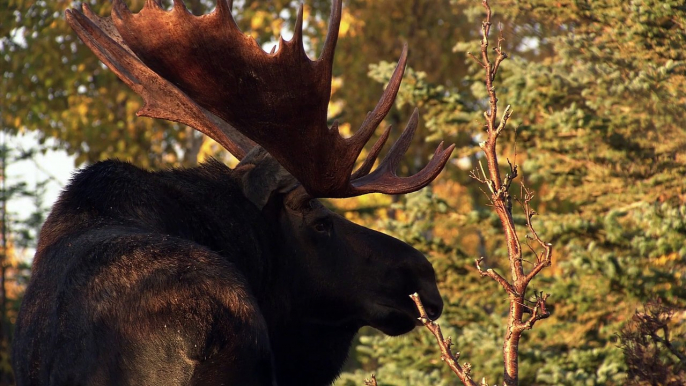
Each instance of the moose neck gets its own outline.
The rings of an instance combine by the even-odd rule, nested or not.
[[[266,294],[259,301],[268,326],[276,374],[277,384],[284,385],[300,384],[329,386],[339,374],[348,356],[350,347],[360,325],[354,322],[337,325],[326,323],[320,323],[307,317],[308,310],[304,310],[302,304],[292,297],[290,292],[283,289],[287,286],[297,285],[293,279],[298,275],[283,275],[287,270],[280,270],[272,279],[272,285],[262,293]],[[288,259],[287,253],[278,257]]]
[[[270,331],[271,341],[274,358],[278,384],[291,385],[291,384],[330,385],[338,375],[347,357],[353,338],[357,332],[358,328],[334,327],[326,325],[311,324],[294,321],[293,322],[276,327],[276,331]]]
[[[339,323],[321,322],[318,317],[319,304],[313,303],[312,295],[314,291],[307,276],[303,274],[302,258],[307,252],[294,248],[293,235],[281,228],[273,231],[275,245],[280,246],[272,257],[268,271],[272,273],[267,285],[258,301],[268,326],[277,382],[280,385],[302,384],[313,385],[330,385],[339,374],[348,356],[349,348],[360,326],[358,321],[349,321]],[[285,207],[284,195],[274,195],[261,211],[269,224],[283,223]]]
[[[216,162],[211,162],[198,168],[183,171],[163,172],[161,176],[173,176],[188,198],[197,201],[192,211],[182,214],[176,211],[175,216],[188,217],[183,223],[205,224],[187,228],[194,234],[185,236],[220,253],[235,251],[238,245],[240,252],[227,255],[245,276],[258,302],[269,329],[278,384],[285,385],[295,384],[330,385],[339,373],[347,357],[350,346],[360,325],[353,323],[342,325],[321,324],[302,317],[308,313],[306,300],[293,298],[298,293],[303,296],[310,291],[302,288],[302,267],[295,263],[297,259],[292,249],[284,246],[289,244],[277,225],[284,204],[280,196],[270,201],[265,208],[247,211],[252,205],[239,194],[228,200],[223,195],[201,195],[200,192],[234,192],[241,182],[233,171]],[[192,220],[198,213],[198,207],[212,208],[211,213],[204,213],[199,220]],[[251,224],[239,232],[228,225],[233,224]],[[184,237],[185,230],[168,230],[171,233]],[[217,217],[216,213],[231,213],[231,219]],[[227,230],[227,232],[210,232],[206,228]],[[184,178],[188,175],[205,177],[203,178]],[[243,206],[244,210],[235,210],[237,204]],[[184,181],[193,181],[187,185]]]

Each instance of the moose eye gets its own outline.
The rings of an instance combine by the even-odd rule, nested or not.
[[[326,223],[322,222],[318,222],[314,225],[314,229],[318,232],[323,233],[328,233],[329,229],[329,227]]]

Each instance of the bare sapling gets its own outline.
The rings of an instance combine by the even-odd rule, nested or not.
[[[489,40],[492,12],[487,0],[482,0],[486,15],[481,27],[481,57],[468,53],[484,70],[489,102],[489,108],[484,112],[486,141],[479,143],[487,162],[487,169],[481,168],[471,172],[471,177],[486,185],[490,202],[499,217],[507,246],[510,271],[510,280],[493,269],[484,267],[485,257],[476,258],[476,267],[481,276],[490,278],[496,281],[508,295],[510,305],[507,328],[504,335],[503,351],[504,367],[504,384],[508,386],[518,385],[518,355],[519,343],[524,331],[532,329],[539,320],[547,318],[550,314],[546,306],[549,294],[535,293],[531,296],[527,296],[527,288],[536,275],[551,264],[552,245],[542,240],[534,228],[531,220],[536,213],[530,206],[534,194],[522,184],[520,198],[513,198],[510,192],[512,182],[518,175],[518,166],[507,160],[508,172],[502,178],[497,153],[497,141],[500,134],[506,127],[513,110],[508,105],[498,120],[498,101],[494,81],[501,64],[508,56],[502,49],[503,35],[498,36],[497,45],[492,49],[496,56],[493,61],[489,55]],[[470,363],[458,364],[460,353],[452,351],[452,342],[450,337],[444,338],[439,325],[428,317],[417,294],[411,296],[420,312],[420,319],[436,338],[441,350],[441,357],[464,384],[470,386],[488,386],[484,377],[477,384],[472,375],[472,367]],[[532,268],[525,270],[523,262],[522,242],[516,230],[512,212],[512,203],[513,199],[521,205],[526,219],[526,246],[535,257]]]

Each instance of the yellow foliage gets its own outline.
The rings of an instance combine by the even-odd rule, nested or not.
[[[343,78],[339,76],[332,78],[331,87],[331,95],[335,94],[342,86],[343,84]]]
[[[88,106],[84,103],[80,103],[76,108],[77,111],[79,115],[83,117],[84,116],[86,115],[88,111]]]
[[[312,10],[311,6],[307,5],[304,5],[303,8],[303,20],[309,20]]]
[[[273,20],[272,19],[270,26],[274,36],[279,36],[282,29],[284,23],[283,19],[277,18]]]
[[[216,142],[207,136],[203,136],[202,144],[198,153],[197,158],[198,163],[205,162],[207,159],[212,157],[215,152],[214,148],[216,144]]]
[[[345,106],[344,102],[340,100],[335,100],[331,98],[328,105],[328,116],[333,117],[339,115],[342,111]],[[342,77],[335,77],[332,79],[331,94],[332,97],[338,90],[340,90],[343,84],[343,80]],[[341,129],[341,133],[345,136],[350,134],[350,127],[348,124],[347,134],[343,134],[343,130]]]
[[[675,261],[679,259],[679,256],[677,252],[676,252],[671,253],[666,255],[662,255],[651,259],[651,264],[654,266],[663,267],[670,263]]]
[[[365,24],[363,20],[357,19],[352,15],[344,8],[342,14],[340,26],[340,37],[355,37],[359,33],[361,29]]]
[[[347,138],[351,136],[352,135],[352,131],[350,123],[343,123],[339,125],[339,133],[340,133],[342,137]]]
[[[264,23],[265,19],[268,15],[267,12],[263,11],[256,11],[254,16],[252,17],[251,22],[251,29],[254,30],[258,30]]]
[[[0,251],[2,251],[5,257],[5,264],[10,267],[14,267],[17,266],[18,260],[18,254],[15,246],[12,240],[8,237],[6,248],[3,252],[1,247]]]

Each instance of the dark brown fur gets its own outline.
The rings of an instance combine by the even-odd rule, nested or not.
[[[215,161],[194,169],[151,173],[122,162],[106,160],[78,173],[59,199],[42,230],[31,279],[17,323],[12,359],[19,385],[329,385],[339,372],[354,336],[361,326],[370,325],[392,335],[404,334],[416,325],[416,312],[408,295],[417,290],[436,317],[442,306],[431,266],[420,253],[396,239],[354,224],[325,209],[317,200],[297,197],[297,190],[288,194],[272,192],[261,210],[244,193],[267,177],[256,168],[234,171]]]

